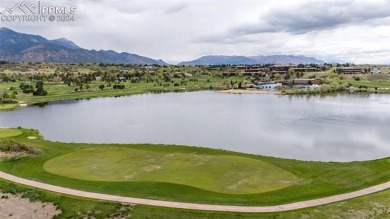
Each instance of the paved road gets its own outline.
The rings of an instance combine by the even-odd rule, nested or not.
[[[165,201],[146,199],[127,197],[112,195],[89,192],[56,186],[44,183],[34,181],[14,176],[0,171],[0,178],[16,183],[26,185],[32,187],[54,192],[69,195],[95,199],[118,202],[138,204],[162,207],[198,210],[233,212],[248,212],[257,213],[276,212],[287,211],[317,206],[337,202],[385,190],[390,188],[390,181],[388,182],[357,191],[323,198],[286,204],[271,206],[241,206],[219,205],[201,204],[177,202]]]

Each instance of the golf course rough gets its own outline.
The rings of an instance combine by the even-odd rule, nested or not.
[[[230,194],[249,194],[266,192],[281,189],[292,185],[297,182],[297,177],[291,173],[269,163],[255,159],[231,155],[208,155],[191,152],[160,152],[142,150],[123,147],[106,147],[104,148],[87,148],[56,157],[47,161],[43,166],[46,171],[54,174],[76,179],[91,181],[122,182],[161,182],[186,185],[209,191]]]

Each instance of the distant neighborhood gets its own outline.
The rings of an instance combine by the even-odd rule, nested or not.
[[[191,61],[185,61],[175,65],[171,65],[163,61],[128,53],[120,53],[110,50],[89,50],[81,48],[71,41],[64,39],[49,40],[41,36],[22,33],[3,27],[0,31],[0,45],[1,49],[0,58],[0,82],[13,84],[0,84],[2,101],[7,100],[9,96],[22,98],[21,92],[26,95],[36,89],[38,80],[40,85],[67,85],[66,90],[74,92],[78,95],[82,96],[89,92],[117,90],[125,90],[129,93],[136,92],[137,86],[143,87],[144,91],[153,92],[185,91],[194,90],[219,90],[238,89],[272,91],[276,91],[287,94],[324,93],[338,91],[368,90],[373,88],[375,92],[381,91],[386,92],[387,85],[383,85],[382,81],[388,81],[389,67],[384,65],[355,65],[351,63],[326,63],[315,58],[301,55],[268,55],[246,56],[207,55]],[[374,81],[378,84],[369,83],[366,81]],[[363,75],[378,75],[368,77]]]
[[[8,108],[16,108],[26,103],[44,102],[46,98],[32,98],[36,96],[47,96],[47,101],[59,97],[69,98],[65,94],[79,98],[104,95],[111,96],[150,92],[177,92],[203,90],[212,90],[236,93],[243,91],[247,93],[256,93],[305,94],[320,94],[332,92],[357,92],[390,93],[390,67],[383,65],[354,65],[350,63],[340,64],[289,64],[221,65],[165,65],[86,63],[71,63],[67,64],[38,62],[24,62],[18,63],[2,61],[0,65],[0,104],[6,104]]]
[[[300,64],[296,65],[292,64],[286,65],[274,65],[270,64],[266,65],[237,65],[233,71],[228,71],[222,72],[222,76],[229,77],[241,76],[254,78],[253,83],[248,83],[239,87],[245,89],[274,90],[278,89],[282,87],[286,88],[307,89],[320,89],[324,79],[318,77],[322,74],[315,74],[318,73],[323,73],[327,71],[331,71],[340,75],[353,75],[366,74],[374,72],[378,73],[379,72],[378,68],[373,68],[369,66],[350,66],[350,64],[346,64],[342,65],[338,64],[334,65],[328,64],[321,65],[317,64]],[[234,88],[234,86],[230,86],[230,90]]]

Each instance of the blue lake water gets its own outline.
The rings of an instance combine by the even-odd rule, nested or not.
[[[50,103],[44,107],[33,106],[12,112],[0,112],[0,127],[21,127],[39,129],[46,139],[67,142],[119,143],[156,143],[198,146],[230,150],[234,151],[280,157],[306,160],[337,161],[367,160],[390,156],[390,95],[371,94],[357,95],[342,94],[331,96],[296,96],[239,94],[226,94],[206,91],[204,92],[147,94],[116,98],[98,98],[89,100],[67,101]]]

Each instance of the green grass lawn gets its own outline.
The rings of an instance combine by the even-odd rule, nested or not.
[[[215,192],[233,194],[243,194],[258,193],[276,190],[292,185],[296,182],[296,177],[292,174],[272,164],[255,159],[238,156],[226,155],[203,155],[195,153],[174,153],[159,151],[148,151],[140,149],[134,149],[122,147],[107,147],[103,148],[89,148],[70,153],[51,159],[44,164],[44,169],[51,173],[71,178],[96,181],[139,182],[147,181],[150,182],[160,182],[177,184],[189,186]]]
[[[75,92],[76,86],[69,86],[63,83],[45,83],[44,88],[49,94],[45,96],[34,96],[31,94],[24,94],[20,88],[19,89],[20,82],[0,83],[0,90],[8,90],[12,87],[14,87],[18,93],[16,100],[23,103],[31,104],[48,102],[62,100],[84,98],[107,97],[128,95],[152,92],[175,92],[192,91],[214,89],[235,80],[240,81],[245,79],[238,77],[225,78],[206,76],[197,77],[197,81],[188,81],[184,84],[179,86],[174,86],[174,83],[178,82],[182,79],[175,79],[171,82],[169,87],[160,86],[155,83],[150,83],[142,82],[138,83],[124,82],[120,83],[126,86],[124,90],[115,90],[111,87],[107,87],[107,83],[100,81],[93,81],[90,85],[89,83],[90,88]],[[13,107],[0,104],[0,107],[6,107],[10,110],[14,109]],[[98,86],[102,84],[106,85],[104,89],[100,90]],[[113,86],[116,83],[112,83]]]
[[[226,151],[192,147],[151,145],[128,145],[68,144],[46,141],[41,138],[38,133],[32,130],[0,129],[0,135],[10,137],[16,141],[23,142],[41,149],[41,154],[16,160],[0,161],[0,170],[27,178],[78,189],[122,195],[170,200],[210,203],[258,205],[271,205],[315,198],[358,189],[389,180],[390,176],[389,168],[390,162],[388,158],[364,162],[336,163],[308,162],[236,153]],[[180,219],[217,218],[229,219],[242,218],[299,218],[388,218],[390,214],[390,190],[354,199],[318,207],[287,212],[271,213],[233,213],[198,211],[163,208],[139,205],[133,206],[124,206],[119,203],[114,203],[67,196],[20,186],[0,180],[0,190],[5,192],[20,193],[33,200],[52,202],[58,206],[63,212],[58,218],[109,218],[115,215],[130,216],[134,218]],[[55,163],[62,161],[65,163],[58,163],[59,169],[69,170],[69,166],[73,162],[77,163],[76,173],[84,168],[83,163],[94,163],[102,168],[107,168],[104,176],[116,178],[132,168],[140,169],[149,163],[163,165],[167,168],[165,175],[171,175],[169,168],[179,167],[179,171],[183,171],[187,168],[191,170],[191,164],[202,162],[218,165],[226,159],[230,162],[236,160],[241,165],[250,164],[253,168],[243,170],[256,174],[256,167],[264,175],[270,170],[288,177],[295,177],[295,184],[278,190],[252,194],[230,194],[213,192],[197,188],[193,182],[155,182],[148,181],[132,182],[110,182],[75,179],[49,173],[43,167],[52,166],[56,169]],[[139,177],[152,181],[153,176],[148,174],[145,168]],[[158,180],[171,178],[157,173]],[[157,160],[141,160],[143,156],[152,157]],[[211,168],[205,168],[204,173],[217,170]],[[273,180],[280,180],[280,176],[274,176]],[[89,162],[80,161],[81,156]],[[183,158],[174,159],[176,154]],[[66,160],[66,158],[78,158],[75,160]],[[96,177],[92,172],[88,177]],[[180,185],[180,183],[187,183],[190,185]],[[32,136],[38,139],[27,139]],[[110,174],[110,169],[116,172]],[[210,160],[212,156],[216,161]],[[171,159],[168,154],[173,154]]]
[[[390,87],[390,82],[388,81],[376,81],[362,80],[358,81],[351,79],[344,79],[346,80],[342,80],[342,82],[347,84],[349,83],[353,85],[351,86],[357,87],[362,86],[366,86],[369,88],[375,88],[375,87],[379,89],[389,89]]]
[[[0,170],[22,177],[41,181],[47,183],[72,188],[116,195],[165,200],[204,203],[243,205],[273,205],[317,198],[356,190],[390,180],[390,162],[387,158],[363,162],[336,163],[332,162],[310,162],[259,156],[205,148],[167,145],[133,144],[93,144],[65,143],[45,141],[34,130],[24,130],[22,134],[11,138],[16,141],[39,148],[41,154],[17,159],[7,160],[0,162]],[[234,194],[228,187],[239,179],[262,183],[252,190],[248,184],[241,187],[241,194]],[[75,175],[89,165],[95,165],[100,167],[106,174],[98,181],[96,172],[92,172],[85,176]],[[148,154],[157,160],[151,162],[168,169],[155,170],[157,175],[146,173],[151,170],[147,161],[137,158]],[[71,161],[54,164],[64,159],[68,156],[77,158],[86,157],[86,165],[82,161],[74,162],[78,165],[72,174]],[[124,174],[134,173],[131,168],[144,168],[133,180],[123,180]],[[179,178],[183,174],[183,178],[189,177],[193,174],[203,177],[199,183]],[[215,181],[209,181],[207,177],[214,174],[224,177],[220,185]],[[210,164],[205,168],[197,168],[193,164],[199,161],[206,161]],[[234,168],[235,165],[240,165],[241,171],[229,172],[226,168]],[[285,187],[284,182],[291,180],[295,182]],[[264,183],[265,177],[269,174],[268,183]],[[55,174],[46,171],[52,167]],[[180,154],[181,158],[168,158]],[[28,139],[29,136],[37,136],[37,139]],[[136,153],[132,155],[121,154],[127,152]],[[217,166],[225,167],[218,172]],[[59,175],[62,167],[65,174]],[[270,183],[274,183],[275,187],[269,187]],[[92,156],[86,155],[89,149]],[[190,175],[185,171],[193,171]],[[121,177],[121,182],[116,180]],[[135,162],[131,163],[132,157]],[[106,154],[105,158],[100,157]]]
[[[151,92],[175,92],[192,91],[225,88],[232,81],[243,81],[247,80],[246,77],[231,77],[225,78],[213,76],[203,75],[193,78],[197,80],[191,80],[187,79],[185,84],[180,83],[182,79],[177,78],[173,78],[171,83],[166,83],[171,86],[163,86],[159,84],[150,82],[151,83],[143,82],[136,83],[126,82],[121,82],[121,84],[125,85],[125,89],[121,90],[115,90],[105,82],[101,81],[94,81],[88,85],[88,89],[85,88],[81,91],[74,91],[78,86],[69,86],[63,83],[57,83],[49,82],[44,84],[44,89],[48,91],[48,95],[44,96],[34,96],[31,94],[24,94],[19,87],[21,82],[0,83],[0,90],[8,91],[12,86],[18,94],[16,96],[16,100],[21,103],[32,104],[63,100],[84,98],[107,97],[129,95],[146,93]],[[390,82],[387,80],[373,80],[369,79],[369,75],[358,75],[362,79],[359,81],[355,81],[351,75],[343,75],[343,79],[339,81],[345,86],[351,83],[354,87],[367,86],[370,92],[386,93],[390,93]],[[19,104],[0,104],[0,110],[13,110],[18,108]],[[104,89],[100,91],[99,86],[99,85],[105,85]],[[318,73],[315,75],[320,76],[325,73]],[[35,84],[32,82],[25,82],[33,85]],[[174,86],[175,82],[179,84],[179,86]],[[309,72],[305,77],[312,75]],[[379,89],[374,90],[375,86]],[[115,83],[110,84],[114,85]]]
[[[51,142],[44,140],[33,130],[0,129],[0,138],[11,138],[40,149],[41,153],[35,156],[0,161],[0,170],[22,177],[71,188],[125,196],[189,202],[243,205],[273,205],[317,198],[352,191],[390,180],[390,158],[385,158],[371,161],[342,163],[326,162],[309,162],[252,155],[219,150],[191,147],[167,145],[107,144],[88,144]],[[109,218],[124,210],[134,218],[175,218],[179,219],[218,218],[228,219],[243,218],[385,218],[390,218],[390,190],[350,200],[313,208],[281,213],[257,214],[213,212],[172,209],[139,205],[132,207],[124,207],[120,204],[67,196],[20,186],[0,180],[0,190],[7,192],[22,193],[31,199],[53,202],[61,208],[64,213],[58,218]],[[88,90],[74,92],[75,87],[62,84],[48,83],[44,85],[50,94],[43,97],[36,97],[22,93],[18,87],[21,82],[9,83],[0,83],[0,89],[6,90],[14,86],[18,92],[17,100],[29,104],[69,99],[115,96],[157,92],[203,90],[220,86],[231,80],[240,80],[244,78],[214,78],[202,75],[197,82],[189,82],[185,85],[165,87],[143,82],[133,84],[126,81],[124,90],[115,90],[106,87],[102,92],[97,87],[105,82],[93,81]],[[387,92],[390,87],[389,79],[373,80],[363,75],[360,81],[356,81],[350,76],[340,81],[344,84],[351,83],[354,87],[367,86],[372,92],[376,86],[379,92]],[[106,173],[99,179],[99,171],[81,173],[90,167],[98,167]],[[19,104],[0,104],[0,110],[11,110],[17,108]],[[180,176],[189,172],[198,176],[196,180]],[[70,157],[78,159],[71,171],[72,161],[65,159]],[[205,162],[206,168],[196,167],[197,162]],[[151,155],[155,160],[144,160],[140,157]],[[248,184],[240,184],[241,177],[249,180]],[[230,186],[235,184],[239,185],[234,192]],[[176,160],[168,156],[181,154]],[[133,178],[124,178],[136,172]],[[235,169],[241,169],[234,172],[224,171]],[[37,136],[35,140],[26,137]],[[165,168],[153,169],[158,166]],[[209,180],[218,178],[218,181]]]
[[[11,104],[8,104],[0,103],[0,111],[10,111],[15,109],[19,107],[19,104],[15,103]]]
[[[4,129],[0,129],[0,138],[4,138],[17,136],[23,134],[23,131],[16,129],[6,129],[2,128]]]
[[[147,219],[220,219],[235,219],[239,218],[252,219],[306,219],[310,218],[323,219],[335,218],[366,219],[382,219],[389,218],[390,214],[390,190],[385,191],[349,200],[317,207],[286,212],[268,213],[232,213],[188,210],[164,208],[140,205],[132,206],[128,206],[117,203],[107,202],[63,195],[59,194],[25,187],[0,180],[0,190],[4,192],[18,193],[34,201],[40,200],[46,202],[53,202],[63,213],[55,218],[88,218],[105,219],[120,215],[124,218]]]

